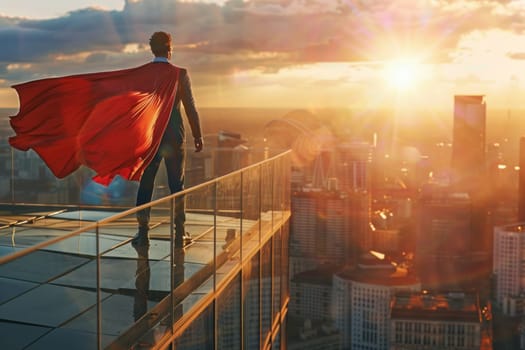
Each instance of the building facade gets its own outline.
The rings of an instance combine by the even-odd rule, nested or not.
[[[421,284],[417,278],[404,269],[397,267],[385,259],[380,259],[370,255],[366,255],[359,262],[357,266],[350,267],[334,275],[333,290],[332,294],[333,298],[334,323],[343,335],[342,344],[342,349],[363,350],[388,350],[390,334],[390,307],[391,299],[397,291],[421,291]]]
[[[495,278],[495,293],[496,301],[502,309],[504,313],[512,316],[516,315],[523,314],[524,310],[523,306],[525,298],[525,226],[521,224],[516,224],[512,225],[500,226],[494,228],[494,250],[493,271]]]
[[[481,349],[482,340],[482,320],[477,294],[452,293],[442,294],[433,294],[424,292],[409,294],[405,293],[396,295],[393,299],[390,325],[391,329],[390,350],[416,350],[425,349],[442,350],[453,349],[476,350]]]

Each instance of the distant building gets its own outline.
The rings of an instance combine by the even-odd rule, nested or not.
[[[397,293],[393,300],[390,325],[391,329],[390,340],[390,350],[409,350],[432,349],[453,350],[457,349],[474,350],[482,349],[482,321],[481,312],[477,295],[460,293],[434,294],[424,292],[420,293]]]
[[[215,155],[215,175],[220,176],[224,175],[247,166],[250,164],[250,154],[249,149],[245,144],[247,141],[241,138],[242,134],[224,131],[220,131],[217,136],[217,147],[214,151]]]
[[[495,293],[496,301],[505,314],[512,316],[519,315],[523,315],[525,311],[524,307],[525,301],[525,266],[522,264],[525,259],[525,225],[520,223],[512,225],[500,226],[494,228],[494,249],[493,272],[495,276]]]
[[[492,253],[492,241],[490,237],[491,233],[488,227],[488,209],[491,192],[491,186],[487,185],[486,138],[486,107],[484,96],[478,95],[456,95],[454,99],[454,110],[453,143],[451,164],[452,176],[452,186],[459,192],[467,192],[471,198],[472,216],[470,239],[469,245],[471,250]]]
[[[475,180],[480,180],[480,176],[484,176],[485,170],[486,142],[486,106],[483,95],[456,95],[454,99],[453,147],[452,150],[452,161],[451,165],[453,172],[453,181],[466,190],[478,185],[478,183],[471,183]]]
[[[330,307],[332,298],[332,276],[336,269],[335,267],[322,267],[317,269],[303,272],[297,274],[291,279],[290,286],[290,296],[289,313],[294,317],[306,320],[306,319],[320,321],[325,321],[331,319]]]
[[[342,264],[345,256],[345,240],[347,221],[346,217],[347,211],[347,198],[345,194],[338,192],[330,192],[322,190],[314,190],[310,191],[293,192],[291,202],[292,212],[290,246],[290,255],[299,257],[318,258],[321,264],[323,261],[335,264]]]
[[[435,185],[429,185],[423,189],[419,202],[419,214],[415,254],[417,267],[422,279],[422,283],[429,288],[437,287],[456,288],[455,284],[461,281],[459,261],[470,251],[471,213],[471,201],[468,193],[454,192],[451,188]]]
[[[367,142],[359,142],[356,141],[352,142],[340,143],[334,152],[335,154],[333,167],[334,173],[329,176],[336,176],[340,181],[340,189],[347,191],[365,191],[370,192],[371,182],[371,175],[372,149],[371,145]]]
[[[390,306],[391,298],[397,291],[411,291],[416,292],[421,290],[421,284],[417,278],[404,269],[397,267],[389,261],[367,254],[359,262],[356,266],[350,267],[334,275],[333,288],[333,305],[334,323],[343,335],[343,349],[362,350],[387,350],[389,345],[390,331]]]
[[[369,225],[370,215],[369,194],[360,192],[348,194],[344,192],[321,189],[310,189],[306,188],[301,191],[293,192],[291,204],[292,210],[290,246],[290,257],[312,259],[319,264],[326,263],[337,265],[342,265],[355,256],[357,251],[364,250],[370,247]],[[302,272],[312,268],[308,265]],[[300,272],[293,268],[293,272]]]
[[[383,229],[374,227],[371,231],[372,243],[373,249],[382,252],[397,252],[399,247],[399,240],[400,236],[399,229]]]
[[[328,323],[315,323],[310,320],[305,320],[299,328],[298,323],[292,316],[292,321],[288,322],[289,327],[288,332],[288,337],[287,350],[341,350],[341,333]]]

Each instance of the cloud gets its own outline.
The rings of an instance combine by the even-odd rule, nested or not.
[[[447,61],[462,37],[472,31],[494,28],[517,31],[522,30],[525,9],[516,1],[435,0],[431,1],[393,0],[230,0],[221,5],[211,3],[183,2],[172,0],[127,1],[122,11],[107,11],[95,8],[80,9],[59,18],[40,20],[0,17],[0,42],[3,48],[0,52],[0,70],[8,84],[47,75],[60,75],[65,73],[115,69],[139,64],[151,58],[146,43],[152,32],[159,30],[170,31],[174,37],[176,62],[191,66],[202,83],[232,74],[236,71],[254,69],[264,72],[276,72],[283,68],[319,62],[358,62],[382,60],[405,54],[422,54],[428,61],[439,62]],[[26,68],[14,71],[5,69],[10,64],[32,64]]]
[[[511,52],[513,53],[509,53],[508,56],[509,58],[517,60],[525,60],[525,52]]]

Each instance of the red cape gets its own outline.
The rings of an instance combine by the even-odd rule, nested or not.
[[[115,71],[77,75],[33,81],[13,86],[19,95],[20,105],[19,113],[10,119],[11,125],[16,134],[8,140],[13,147],[24,151],[33,148],[58,178],[62,178],[72,173],[82,165],[89,167],[97,173],[92,180],[107,186],[117,174],[128,180],[139,180],[145,168],[150,162],[157,150],[171,113],[178,84],[179,68],[167,63],[149,63],[139,67]]]

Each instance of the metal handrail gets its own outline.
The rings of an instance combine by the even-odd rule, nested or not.
[[[175,198],[189,194],[198,190],[228,179],[254,168],[274,161],[292,152],[288,150],[275,156],[230,173],[207,181],[176,193],[160,198],[139,206],[128,209],[97,221],[62,236],[53,238],[26,248],[8,255],[0,257],[0,265],[4,264],[25,256],[34,252],[72,237],[74,237],[91,230],[95,230],[99,227],[118,220],[124,217],[132,215],[141,210],[153,207],[160,204],[167,203]]]

